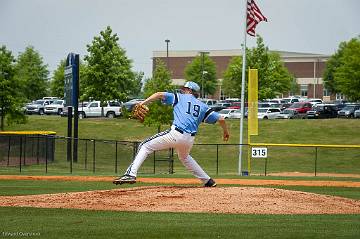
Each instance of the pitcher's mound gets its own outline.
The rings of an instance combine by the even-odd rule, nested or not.
[[[246,187],[220,187],[214,188],[192,187],[170,186],[146,186],[130,188],[109,190],[51,194],[18,196],[0,196],[0,206],[40,207],[47,208],[65,208],[97,210],[139,211],[146,212],[183,212],[226,213],[249,214],[360,214],[360,201],[340,197],[321,195],[310,193],[270,188]]]

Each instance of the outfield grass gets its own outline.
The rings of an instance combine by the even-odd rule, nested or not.
[[[40,234],[37,238],[357,238],[360,234],[360,215],[239,215],[188,213],[142,213],[126,212],[92,211],[61,209],[10,208],[0,208],[1,217],[0,221],[2,232],[27,232]]]
[[[122,174],[132,160],[134,143],[118,144],[118,163],[117,173],[115,173],[115,157],[116,149],[114,141],[104,141],[100,139],[124,141],[140,141],[157,132],[157,128],[144,126],[137,121],[124,119],[85,119],[79,121],[79,137],[85,139],[97,139],[95,162],[93,160],[93,141],[79,141],[79,161],[73,165],[73,174],[83,175],[92,174],[95,168],[95,175],[109,175]],[[263,175],[267,173],[282,172],[296,172],[315,173],[315,158],[317,173],[345,173],[360,174],[360,149],[340,149],[318,148],[316,157],[314,148],[269,147],[268,159],[252,159],[251,164],[251,173]],[[315,144],[360,144],[360,120],[354,119],[297,120],[259,120],[259,136],[252,136],[252,142],[270,143]],[[228,123],[231,134],[230,141],[224,145],[217,146],[211,145],[193,145],[192,155],[203,168],[212,176],[238,175],[238,162],[239,120],[229,120]],[[58,136],[65,136],[67,128],[67,119],[56,116],[34,116],[29,116],[29,122],[24,125],[13,125],[5,130],[49,130],[56,131]],[[69,164],[66,160],[66,141],[56,140],[55,162],[48,165],[48,174],[70,174]],[[196,144],[223,144],[221,128],[217,126],[202,124],[196,139]],[[140,170],[140,174],[161,174],[168,173],[168,162],[155,162],[152,155],[145,162]],[[40,165],[26,166],[22,168],[23,174],[45,174],[45,164]],[[175,155],[174,168],[175,175],[188,176],[189,174]],[[0,167],[0,174],[19,174],[19,168]],[[242,168],[247,171],[248,163],[246,156],[248,147],[244,147],[244,156],[242,162]],[[168,151],[158,152],[157,157],[167,157]],[[247,143],[247,137],[244,137],[244,143]],[[2,158],[7,157],[3,151]],[[163,125],[162,130],[168,127]],[[247,126],[245,121],[245,133]]]
[[[360,129],[360,119],[335,119],[328,119],[306,120],[299,119],[289,120],[259,120],[259,136],[252,136],[252,142],[271,143],[280,143],[333,144],[360,144],[360,135],[357,133]],[[145,126],[137,121],[120,118],[115,119],[99,118],[90,118],[88,119],[79,120],[79,138],[89,138],[125,141],[140,141],[149,136],[157,132],[157,127],[151,127]],[[32,115],[28,117],[28,124],[7,126],[4,130],[35,130],[56,131],[58,136],[66,136],[67,132],[67,118],[56,116],[40,116]],[[223,143],[222,138],[222,131],[220,127],[206,124],[201,124],[198,135],[196,137],[196,143]],[[239,144],[239,120],[227,120],[231,136],[228,144]],[[244,121],[244,142],[247,142],[246,132],[247,128],[247,121]],[[162,130],[166,129],[170,126],[162,126]]]

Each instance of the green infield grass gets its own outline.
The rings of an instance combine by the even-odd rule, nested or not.
[[[159,238],[274,238],[358,238],[360,234],[360,215],[245,215],[189,213],[146,213],[78,210],[56,209],[13,208],[0,208],[1,215],[0,220],[2,236],[6,233],[32,233],[32,238]],[[17,237],[11,236],[11,238],[21,238]]]
[[[100,190],[106,190],[133,187],[145,186],[160,185],[158,184],[153,184],[139,183],[131,185],[127,185],[117,186],[109,182],[77,181],[65,181],[43,180],[0,180],[0,195],[4,196],[21,195],[47,194],[51,193],[72,192]],[[316,193],[320,194],[338,196],[356,199],[360,199],[359,188],[345,187],[318,187],[296,186],[268,186],[264,185],[263,187],[269,187],[300,191]],[[222,185],[219,187],[235,186],[239,187],[239,185]],[[162,184],[165,186],[169,186],[169,184]],[[247,187],[245,185],[240,187]],[[183,186],[189,186],[188,184]]]
[[[66,209],[21,208],[17,207],[0,207],[0,220],[1,228],[0,233],[2,237],[20,238],[30,234],[32,238],[357,238],[360,234],[360,215],[254,215],[232,214],[186,213],[151,213],[102,211],[94,211]],[[77,182],[0,180],[0,195],[21,195],[80,191],[97,190],[119,188],[107,182]],[[302,191],[360,199],[358,188],[320,187],[289,187],[283,186],[278,188]],[[137,186],[144,186],[148,184],[137,184]]]

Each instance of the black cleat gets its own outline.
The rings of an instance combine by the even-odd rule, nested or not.
[[[132,184],[136,183],[136,178],[137,177],[128,175],[124,175],[121,177],[117,178],[113,180],[113,184],[117,184],[115,185],[121,184],[119,185],[127,183],[128,184]]]
[[[216,187],[217,186],[216,182],[212,179],[210,178],[206,184],[205,183],[204,187]]]

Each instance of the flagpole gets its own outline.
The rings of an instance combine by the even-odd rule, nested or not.
[[[242,151],[243,137],[243,133],[244,113],[245,89],[245,79],[246,59],[246,52],[247,26],[247,14],[248,0],[246,0],[245,3],[244,25],[244,40],[243,49],[242,68],[242,72],[241,91],[241,108],[240,127],[240,132],[239,155],[239,159],[238,174],[241,175],[242,171]]]

